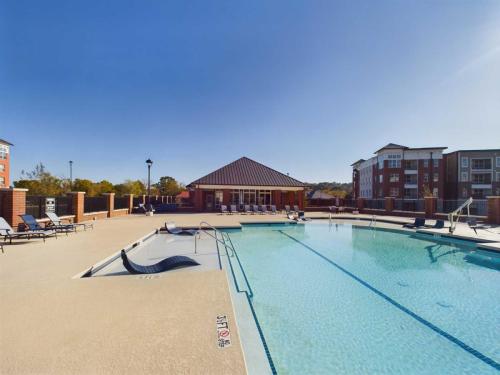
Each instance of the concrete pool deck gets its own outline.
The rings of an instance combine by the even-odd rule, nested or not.
[[[175,272],[157,277],[125,276],[72,279],[72,277],[163,225],[167,221],[175,221],[178,226],[197,227],[202,220],[223,227],[240,227],[240,223],[289,221],[282,215],[171,214],[150,216],[134,215],[96,221],[94,229],[46,240],[33,240],[4,246],[5,253],[0,255],[0,297],[2,304],[0,315],[0,374],[7,374],[90,374],[164,373],[203,374],[244,374],[246,369],[229,290],[228,277],[224,270],[210,270],[198,272]],[[217,348],[216,317],[223,314],[228,316],[233,346],[223,349]],[[475,236],[473,231],[461,224],[455,233]],[[329,218],[327,213],[306,213],[308,217]],[[409,218],[394,217],[394,222],[412,222]],[[353,215],[334,215],[340,219],[347,219]],[[370,219],[372,215],[355,215],[360,218]],[[392,217],[378,217],[390,221]]]

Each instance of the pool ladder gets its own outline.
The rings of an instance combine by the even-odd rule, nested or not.
[[[374,215],[373,215],[370,222],[369,227],[374,228],[376,227],[377,221],[377,217]]]

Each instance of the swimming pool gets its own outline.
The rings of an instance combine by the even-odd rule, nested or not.
[[[303,374],[492,374],[500,371],[500,254],[478,251],[474,245],[386,230],[373,230],[346,224],[330,224],[321,222],[301,225],[244,226],[241,231],[230,231],[231,238],[254,294],[252,304],[269,350],[273,365],[278,373]],[[236,278],[245,286],[242,272],[235,267]]]

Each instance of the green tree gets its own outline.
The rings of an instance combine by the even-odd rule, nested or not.
[[[22,171],[21,174],[22,178],[19,180],[14,182],[14,186],[18,188],[24,188],[29,189],[28,194],[31,195],[54,196],[58,196],[64,193],[63,184],[63,180],[53,175],[47,171],[43,163],[38,163],[33,171],[29,172]]]
[[[146,188],[144,184],[139,180],[127,180],[120,184],[114,185],[114,189],[117,195],[132,194],[137,195],[141,195],[146,194]]]
[[[116,192],[112,183],[106,180],[103,180],[98,183],[93,184],[95,185],[94,188],[97,195],[105,193],[109,193]]]
[[[176,196],[178,194],[182,191],[184,190],[184,186],[176,181],[173,177],[168,176],[164,176],[160,178],[159,182],[154,185],[158,191],[160,195]]]
[[[91,180],[85,179],[75,179],[73,183],[73,189],[71,190],[76,191],[85,192],[87,196],[96,196],[97,194],[95,187],[95,185]]]

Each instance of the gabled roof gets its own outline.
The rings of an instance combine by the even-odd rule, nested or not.
[[[406,146],[396,144],[392,143],[390,143],[385,146],[374,152],[375,153],[377,153],[383,150],[388,149],[408,149],[408,147]]]
[[[305,187],[305,184],[284,174],[246,157],[243,157],[218,169],[213,172],[190,183],[189,186],[196,185],[230,185],[253,186],[272,186],[295,187]]]
[[[0,138],[0,144],[4,144],[12,146],[14,145],[9,142]]]
[[[354,166],[362,162],[367,161],[364,159],[360,159],[358,160],[352,164],[350,165],[353,166]]]

